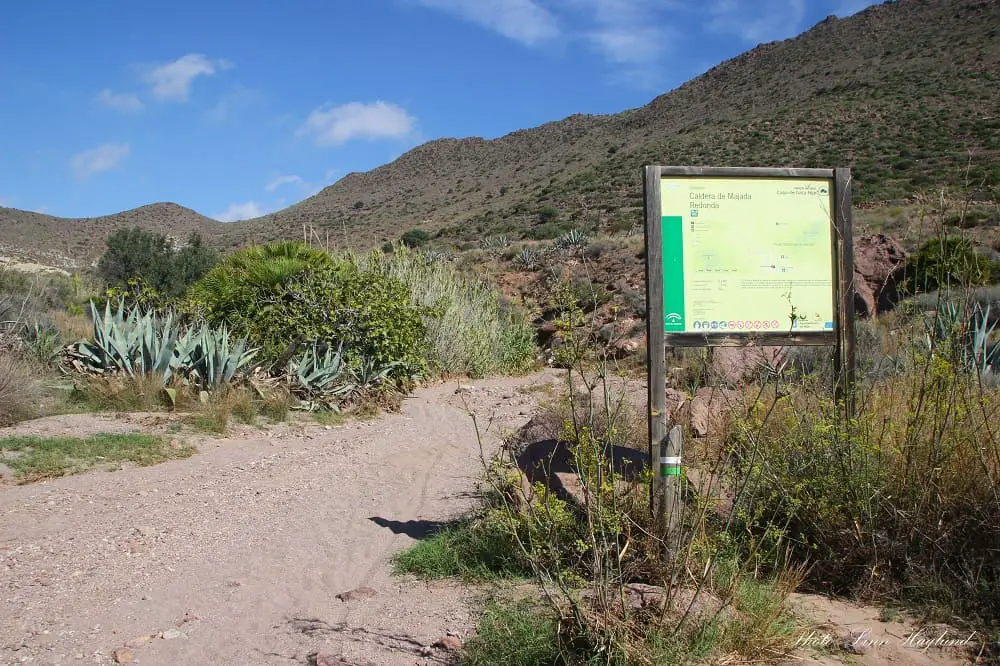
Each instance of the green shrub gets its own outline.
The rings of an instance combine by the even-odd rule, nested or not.
[[[590,278],[584,277],[576,277],[571,279],[569,286],[573,297],[585,313],[596,310],[610,301],[613,296],[603,284],[593,282]]]
[[[91,290],[77,274],[67,275],[55,273],[46,273],[32,274],[0,266],[0,318],[4,321],[18,321],[28,325],[45,320],[50,310],[63,310],[70,314],[83,314],[83,306],[88,302]]]
[[[209,320],[220,322],[243,320],[254,315],[248,312],[262,307],[261,298],[270,299],[293,277],[307,271],[335,265],[332,257],[325,251],[312,248],[297,242],[284,242],[274,244],[253,246],[232,254],[211,270],[189,290],[188,295],[192,301]]]
[[[539,224],[545,224],[553,222],[559,217],[559,211],[550,207],[541,209],[538,213],[537,217]]]
[[[404,233],[401,238],[401,242],[406,246],[412,248],[420,247],[428,242],[431,237],[429,233],[420,229],[413,229]]]
[[[846,420],[840,406],[809,389],[760,400],[751,418],[736,425],[729,444],[735,462],[733,486],[740,489],[735,512],[741,526],[773,557],[783,556],[788,548],[797,561],[810,561],[809,587],[833,593],[898,599],[905,603],[939,603],[964,617],[989,623],[1000,619],[1000,564],[993,549],[1000,538],[1000,505],[996,497],[1000,442],[994,425],[1000,413],[1000,392],[983,392],[978,383],[949,360],[949,350],[942,348],[926,354],[922,365],[915,370],[874,383],[859,399],[858,416]]]
[[[176,248],[166,236],[135,228],[115,230],[107,239],[107,249],[98,262],[97,273],[112,286],[125,287],[130,279],[139,278],[156,292],[170,296],[178,296],[199,279],[215,264],[218,258],[215,251],[204,246],[200,234],[192,233],[184,246]]]
[[[534,331],[522,313],[508,305],[493,287],[479,280],[462,277],[452,264],[435,260],[402,246],[390,257],[376,250],[366,255],[348,257],[358,271],[379,275],[381,279],[405,285],[422,315],[426,334],[426,353],[436,370],[447,373],[465,373],[475,377],[497,374],[512,374],[526,371],[534,359]]]
[[[568,224],[550,222],[531,227],[525,234],[526,238],[534,240],[551,240],[559,237],[570,229]]]
[[[496,578],[530,576],[530,571],[518,556],[517,548],[508,532],[484,517],[477,517],[446,526],[393,558],[396,573],[408,573],[431,579],[454,577],[469,580],[491,580]]]
[[[262,350],[262,357],[266,362],[288,361],[295,352],[316,343],[342,345],[349,367],[357,367],[364,359],[381,368],[394,363],[392,378],[412,377],[425,371],[425,329],[421,310],[413,306],[407,285],[390,277],[364,272],[348,261],[336,261],[325,252],[294,243],[250,248],[227,258],[193,287],[190,294],[193,306],[212,324],[227,324],[234,332],[247,337]]]
[[[951,237],[931,240],[924,245],[913,255],[907,258],[904,268],[904,275],[902,286],[906,293],[913,294],[932,291],[949,287],[974,287],[991,284],[1000,276],[1000,265],[979,253],[973,243],[967,239]]]
[[[497,600],[489,603],[478,623],[476,633],[464,648],[461,663],[466,666],[494,666],[500,664],[507,666],[561,666],[572,662],[570,656],[565,653],[561,644],[558,617],[548,608],[543,608],[526,600],[515,602]]]

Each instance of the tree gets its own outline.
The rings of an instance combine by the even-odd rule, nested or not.
[[[415,248],[425,244],[430,238],[430,234],[424,230],[418,229],[413,229],[404,233],[401,238],[402,243],[408,247]]]
[[[111,287],[125,287],[130,280],[139,279],[160,294],[173,297],[181,295],[188,287],[202,277],[217,260],[217,252],[203,245],[200,234],[193,233],[189,236],[187,244],[179,249],[164,235],[134,227],[130,229],[121,228],[111,233],[106,241],[107,249],[98,262],[97,272]]]

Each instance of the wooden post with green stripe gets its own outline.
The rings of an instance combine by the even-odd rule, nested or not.
[[[659,467],[661,479],[660,483],[662,494],[660,505],[665,542],[668,553],[674,554],[678,539],[683,507],[683,485],[684,479],[682,462],[683,430],[680,425],[674,425],[669,432],[668,436],[661,441]]]

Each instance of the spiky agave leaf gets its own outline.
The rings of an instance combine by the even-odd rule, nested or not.
[[[351,378],[343,358],[342,347],[335,349],[329,345],[322,353],[317,345],[313,345],[300,357],[289,363],[288,375],[293,393],[299,396],[304,409],[314,410],[318,406],[335,409],[339,401],[349,396],[357,390],[357,385]]]
[[[201,386],[206,389],[215,389],[231,381],[237,372],[248,369],[257,353],[257,349],[248,349],[246,341],[242,339],[232,341],[228,330],[224,327],[214,329],[203,323],[199,328],[190,330],[183,342],[185,357],[180,362],[188,371],[190,376]]]

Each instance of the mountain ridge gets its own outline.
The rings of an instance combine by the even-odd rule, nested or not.
[[[652,99],[648,104],[613,114],[577,114],[496,137],[441,138],[419,145],[390,163],[366,172],[353,172],[305,200],[260,218],[224,224],[174,204],[156,204],[96,218],[31,218],[31,224],[42,232],[38,241],[23,238],[25,212],[0,209],[0,243],[25,246],[28,251],[51,251],[71,219],[70,250],[85,261],[99,254],[105,234],[115,226],[138,226],[179,237],[198,230],[208,243],[227,250],[251,242],[303,237],[304,228],[354,248],[373,247],[416,227],[438,235],[439,242],[459,245],[489,235],[541,238],[571,228],[616,232],[641,224],[641,166],[646,163],[765,166],[852,166],[858,203],[900,198],[943,186],[957,188],[969,181],[980,197],[996,201],[1000,186],[1000,122],[994,118],[1000,99],[1000,3],[981,0],[898,0],[873,6],[849,18],[827,17],[796,37],[757,46]]]

